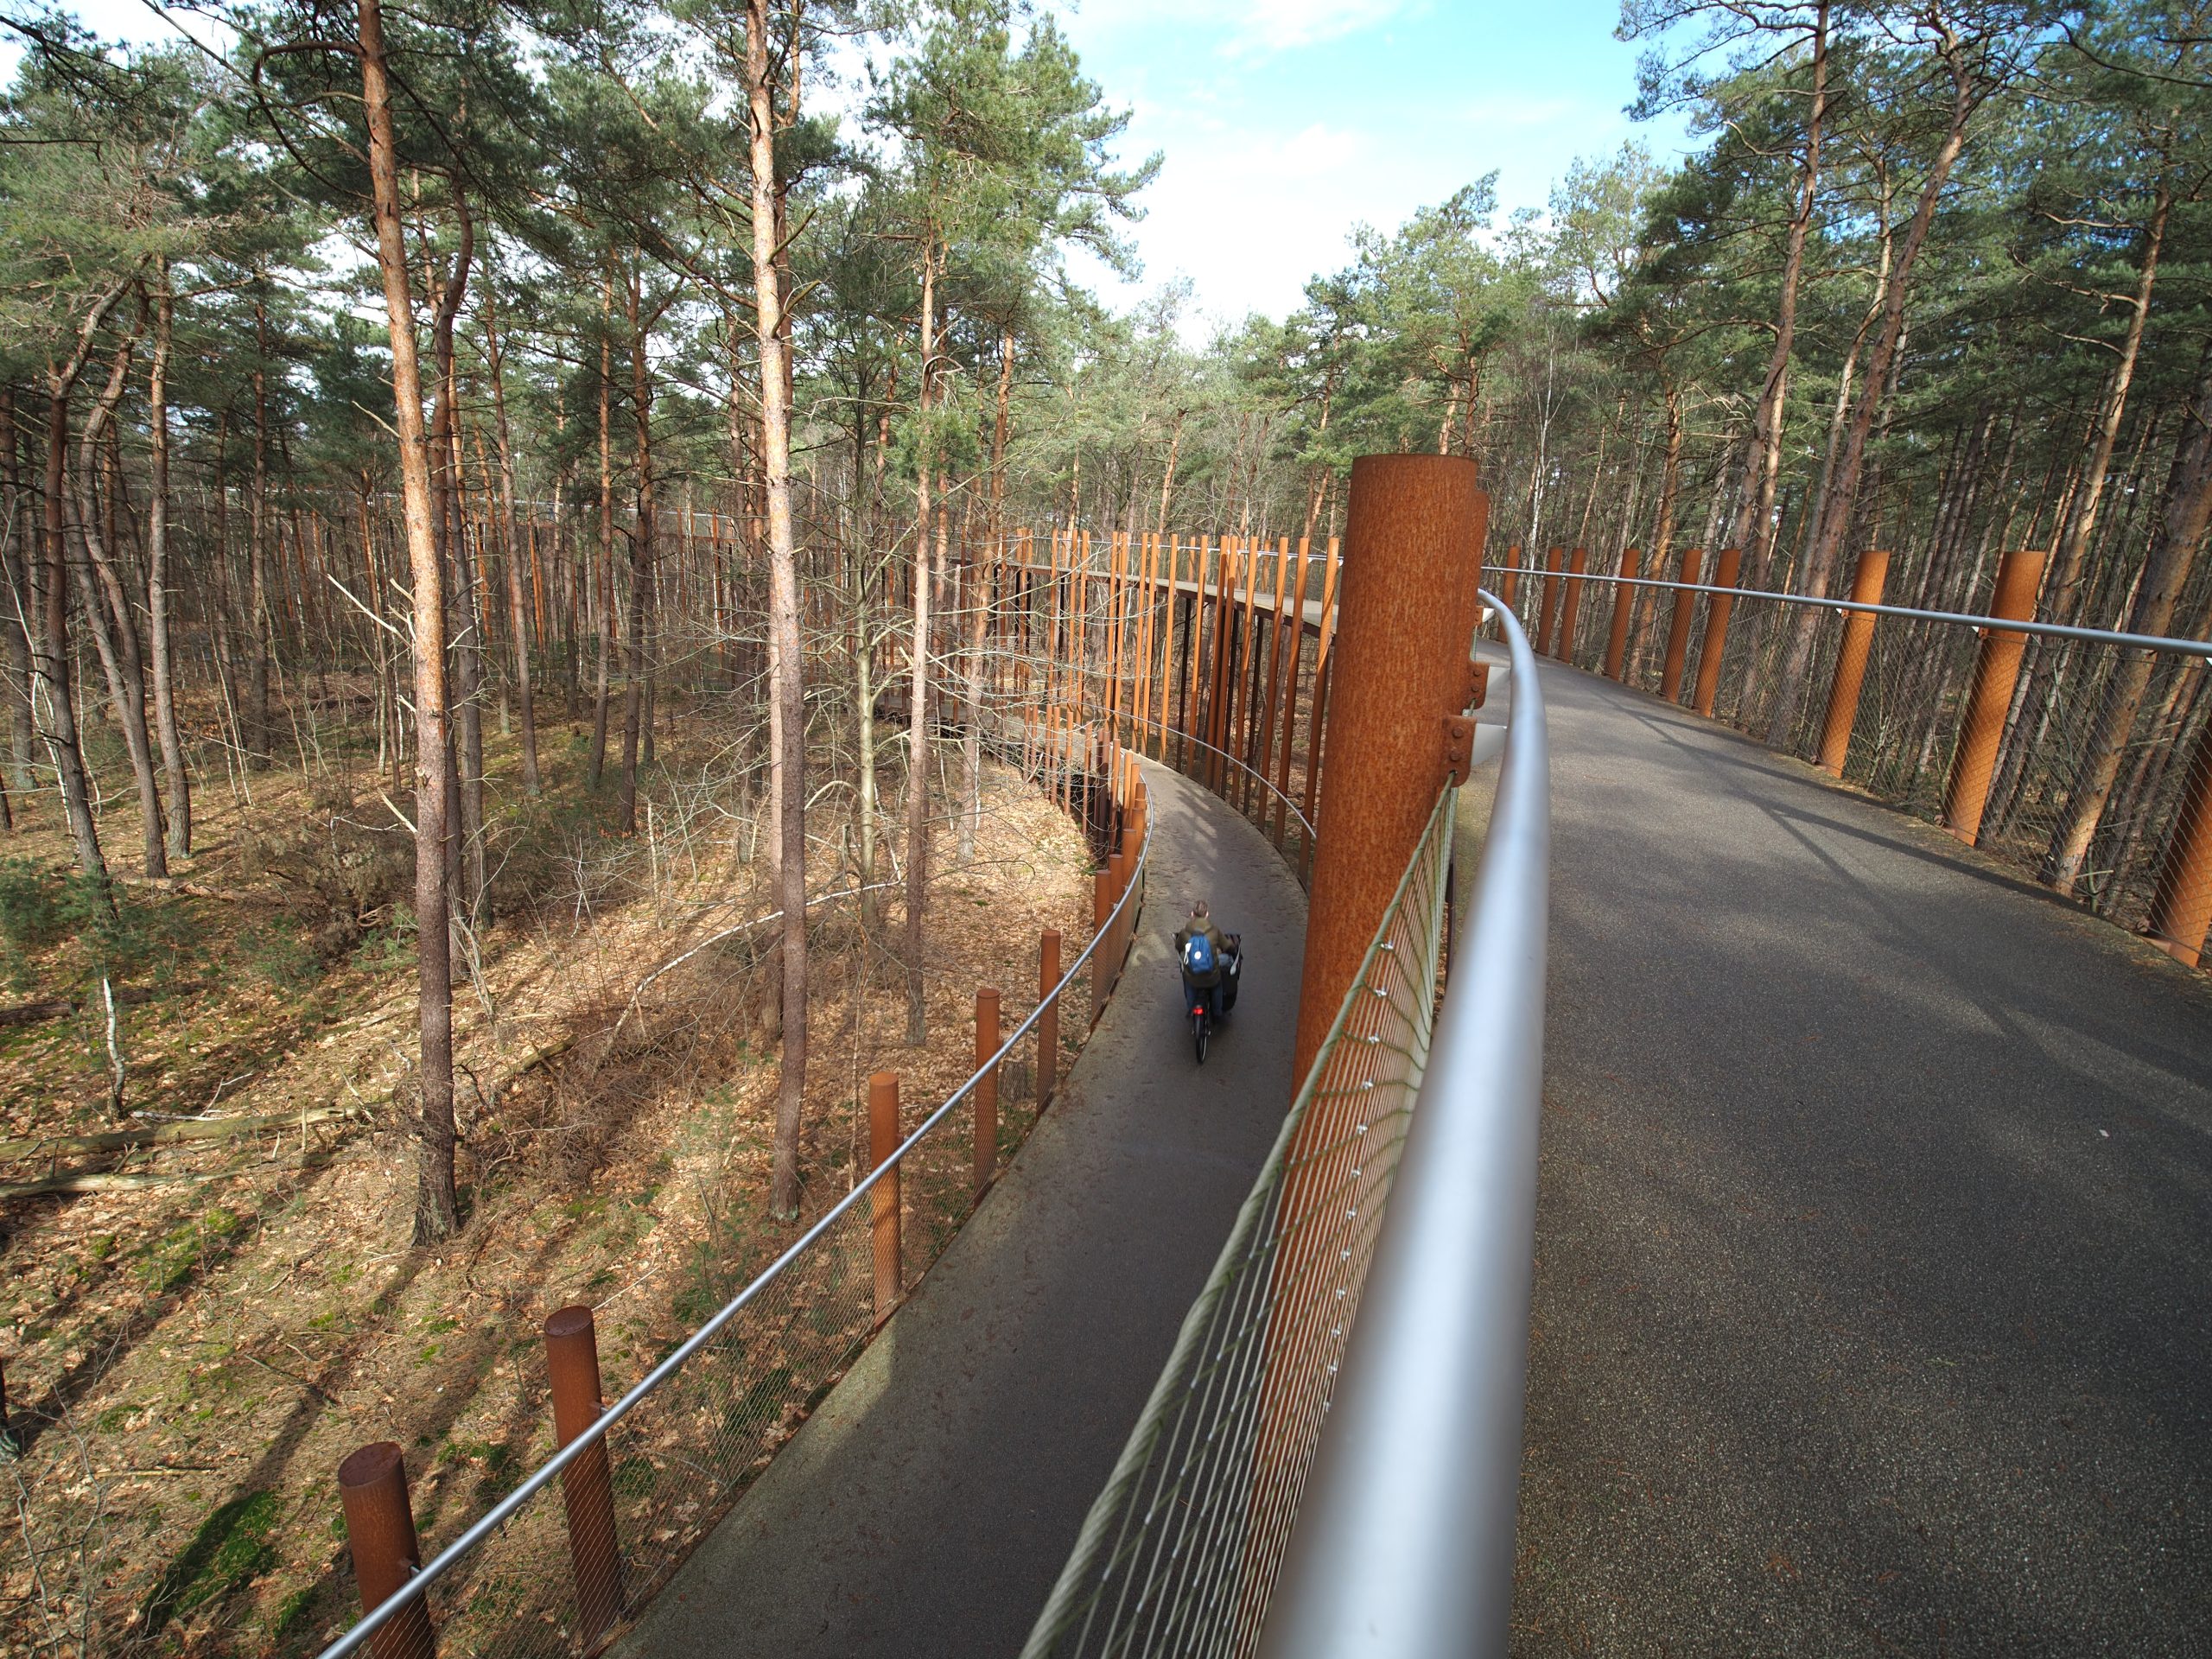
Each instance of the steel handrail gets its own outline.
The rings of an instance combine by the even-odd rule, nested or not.
[[[1487,572],[1699,593],[1736,599],[1766,601],[1789,605],[1961,625],[1977,628],[2075,640],[2212,659],[2212,641],[2144,634],[1976,613],[1944,612],[1836,597],[1797,594],[1766,590],[1522,566],[1484,564]],[[1504,610],[1511,609],[1491,594],[1491,602]]]
[[[1508,1645],[1532,1278],[1544,1014],[1550,820],[1547,723],[1532,648],[1510,609],[1486,591],[1506,633],[1515,690],[1495,804],[1423,1078],[1319,1453],[1261,1638],[1265,1659],[1351,1659],[1357,1656],[1504,1654]]]
[[[1053,988],[1003,1041],[996,1052],[918,1126],[893,1151],[772,1263],[572,1440],[564,1446],[408,1580],[407,1583],[322,1650],[317,1659],[346,1659],[409,1604],[422,1599],[435,1582],[501,1528],[514,1514],[678,1370],[861,1199],[997,1067],[1036,1024],[1047,1007],[1063,996],[1102,943],[1112,935],[1124,909],[1141,891],[1153,835],[1148,813],[1146,831],[1125,892]]]
[[[1152,717],[1140,718],[1126,712],[1119,717],[1128,721],[1133,726],[1140,724],[1161,734],[1163,739],[1171,738],[1187,742],[1224,759],[1247,776],[1257,781],[1290,812],[1310,840],[1317,837],[1313,825],[1293,799],[1263,774],[1230,753]]]

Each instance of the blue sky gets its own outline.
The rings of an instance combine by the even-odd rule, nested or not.
[[[1131,161],[1159,149],[1166,162],[1132,235],[1147,269],[1140,283],[1123,286],[1095,264],[1078,269],[1109,300],[1123,306],[1181,275],[1196,289],[1185,334],[1200,338],[1211,319],[1234,322],[1253,309],[1279,317],[1296,306],[1307,277],[1345,263],[1349,235],[1361,221],[1387,228],[1496,168],[1502,211],[1542,207],[1573,158],[1610,154],[1631,137],[1669,158],[1688,143],[1679,120],[1632,123],[1623,111],[1634,97],[1637,47],[1613,39],[1619,0],[1040,0],[1056,13],[1111,102],[1133,112],[1122,151]],[[73,9],[105,35],[143,40],[167,32],[140,0],[76,0]],[[0,70],[11,71],[16,53],[0,48]]]
[[[1631,137],[1669,158],[1688,143],[1679,120],[1630,121],[1638,47],[1615,41],[1616,0],[1083,0],[1058,9],[1089,73],[1133,118],[1122,149],[1133,160],[1157,149],[1166,160],[1135,238],[1147,266],[1141,290],[1187,274],[1201,313],[1231,321],[1255,309],[1278,317],[1296,305],[1307,276],[1344,264],[1348,236],[1361,221],[1387,228],[1496,168],[1502,212],[1543,205],[1574,157],[1610,154]]]

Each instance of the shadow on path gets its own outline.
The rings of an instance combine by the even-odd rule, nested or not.
[[[2212,988],[2138,940],[1983,868],[1940,835],[1677,710],[1576,671],[1544,670],[1554,760],[1554,935],[1536,1289],[1514,1650],[1520,1654],[2212,1655]]]

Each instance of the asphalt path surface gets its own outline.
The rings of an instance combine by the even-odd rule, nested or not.
[[[1305,908],[1303,894],[1268,843],[1230,809],[1172,772],[1148,766],[1154,836],[1146,908],[1125,978],[1058,1096],[978,1211],[846,1377],[647,1611],[620,1649],[632,1655],[1010,1659],[1019,1652],[1216,1256],[1287,1109]],[[1192,1056],[1169,935],[1202,893],[1225,929],[1243,931],[1248,957],[1238,1003],[1201,1071]]]
[[[1555,832],[1546,1111],[1514,1648],[1517,1655],[2212,1655],[2212,997],[2205,979],[1910,821],[1720,728],[1585,674],[1548,667]]]

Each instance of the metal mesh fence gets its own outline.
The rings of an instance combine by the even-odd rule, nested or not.
[[[1905,617],[1783,603],[1754,591],[1729,594],[1722,627],[1713,626],[1722,595],[1645,586],[1626,590],[1608,574],[1586,580],[1573,634],[1553,654],[1586,668],[1605,671],[1618,594],[1629,594],[1623,683],[1649,691],[1663,688],[1677,604],[1684,599],[1676,701],[1695,707],[1709,685],[1711,714],[1782,751],[1830,766],[1842,779],[1914,816],[1942,825],[2021,876],[2074,897],[2121,926],[2147,933],[2186,962],[2196,961],[2212,912],[2212,847],[2204,844],[2212,802],[2212,701],[2205,654],[2133,646],[2118,637],[2036,636],[1987,626],[1967,616]],[[1522,569],[1515,604],[1535,633],[1548,588],[1554,619],[1564,607],[1554,583]],[[1681,575],[1679,560],[1644,572],[1646,582]],[[1847,641],[1857,632],[1864,655],[1853,674]]]
[[[1251,1652],[1308,1475],[1428,1053],[1443,940],[1443,915],[1456,791],[1445,790],[1341,1008],[1110,1478],[1084,1522],[1075,1550],[1024,1649],[1025,1659],[1083,1655],[1241,1655]]]

